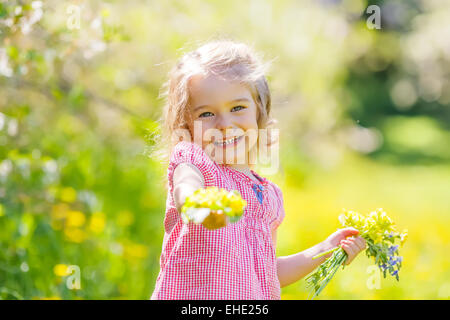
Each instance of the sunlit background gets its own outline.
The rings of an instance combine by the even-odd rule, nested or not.
[[[450,211],[450,2],[433,0],[395,1],[324,0],[316,1],[277,0],[225,1],[30,1],[0,0],[0,298],[8,299],[149,299],[159,268],[166,194],[164,183],[166,166],[151,154],[164,100],[158,96],[170,68],[183,53],[208,40],[224,37],[252,44],[272,64],[268,77],[273,97],[273,114],[280,130],[280,168],[277,174],[266,177],[279,185],[283,192],[286,217],[278,233],[277,255],[290,255],[322,241],[339,227],[338,216],[344,208],[367,213],[381,206],[396,222],[400,231],[408,228],[410,236],[400,253],[404,258],[399,282],[382,278],[379,288],[367,287],[371,262],[362,254],[346,269],[338,273],[321,295],[320,299],[448,299],[450,295],[449,231]],[[282,299],[307,299],[308,293],[303,280],[282,289]],[[68,286],[68,266],[78,266],[80,278],[80,289]],[[377,5],[381,13],[380,29],[374,28],[367,7]]]

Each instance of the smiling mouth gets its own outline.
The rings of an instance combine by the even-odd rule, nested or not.
[[[238,136],[240,137],[235,137],[230,139],[221,141],[217,141],[213,142],[214,145],[220,147],[225,147],[233,145],[236,145],[241,139],[242,141],[243,136]]]

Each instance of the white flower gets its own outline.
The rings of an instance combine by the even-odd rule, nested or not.
[[[9,60],[8,56],[6,52],[6,49],[2,48],[1,50],[0,48],[0,75],[6,76],[7,77],[11,77],[13,73],[13,71],[11,67],[9,65]]]
[[[203,222],[210,213],[210,208],[188,208],[186,213],[191,219],[194,223],[199,224]]]

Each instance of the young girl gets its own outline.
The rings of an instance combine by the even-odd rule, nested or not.
[[[167,175],[168,193],[164,223],[165,232],[160,261],[160,270],[151,299],[280,299],[280,288],[292,284],[311,272],[332,254],[313,260],[313,256],[332,248],[341,245],[348,255],[347,265],[365,248],[364,238],[357,236],[358,231],[351,228],[338,230],[322,242],[304,251],[288,256],[276,257],[276,232],[285,215],[282,192],[278,186],[253,170],[249,155],[258,148],[260,137],[254,135],[274,123],[270,116],[271,100],[262,62],[249,46],[231,41],[212,41],[183,56],[171,72],[168,84],[168,99],[164,115],[166,136],[173,138],[168,144],[171,152]],[[244,214],[238,222],[228,224],[222,228],[210,230],[201,224],[183,224],[180,214],[185,199],[195,191],[211,185],[229,190],[238,190],[247,203]],[[235,151],[232,158],[226,156],[230,150]]]

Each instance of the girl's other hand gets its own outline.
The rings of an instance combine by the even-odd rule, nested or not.
[[[366,242],[363,237],[357,236],[360,233],[357,229],[350,227],[348,228],[340,229],[335,232],[328,237],[325,241],[325,245],[330,249],[339,246],[347,253],[347,259],[345,263],[347,265],[351,263],[358,254],[362,251],[366,249]],[[331,256],[331,253],[327,257]]]

